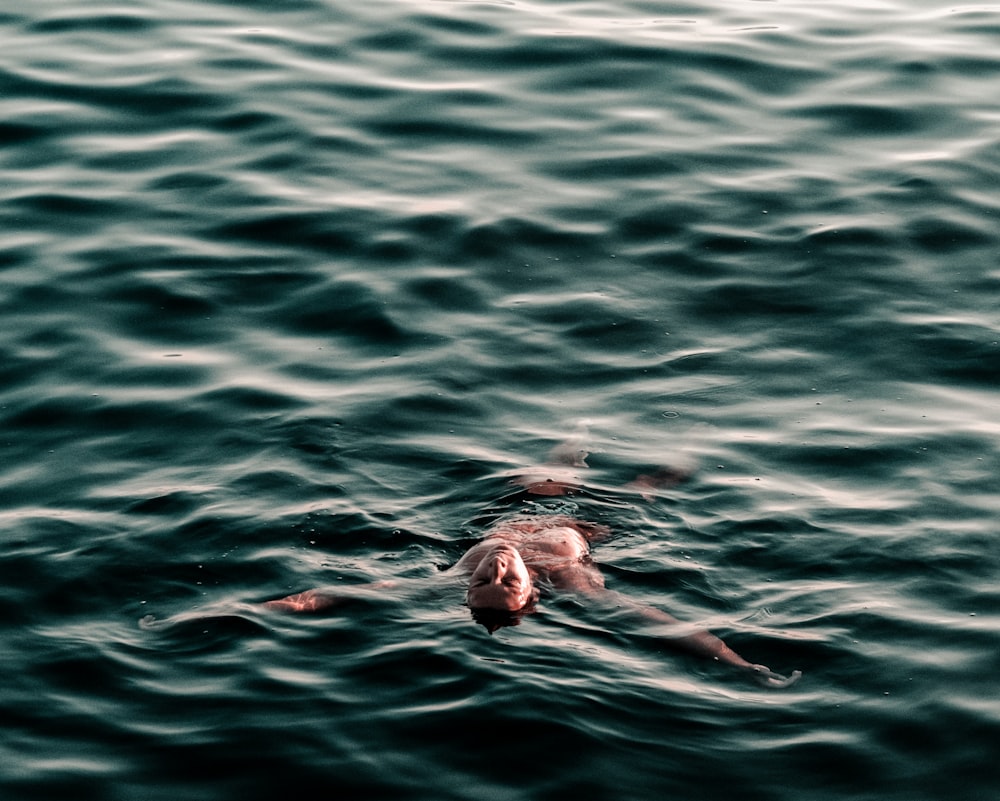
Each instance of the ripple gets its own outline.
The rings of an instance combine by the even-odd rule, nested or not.
[[[892,0],[875,8],[759,3],[719,8],[696,2],[664,10],[634,3],[201,3],[143,0],[127,9],[74,2],[1,13],[3,98],[0,275],[0,515],[5,527],[3,623],[6,661],[3,793],[19,798],[97,797],[107,786],[138,799],[274,798],[294,774],[303,784],[363,798],[750,797],[922,801],[955,792],[944,777],[960,775],[969,794],[992,792],[988,746],[997,740],[998,713],[987,685],[996,651],[997,318],[995,9],[982,6],[924,11]],[[713,630],[749,658],[805,674],[789,692],[770,692],[572,597],[546,596],[535,616],[491,635],[471,621],[460,585],[437,568],[454,563],[516,467],[542,461],[582,417],[591,420],[591,478],[602,498],[564,498],[558,510],[607,522],[614,535],[593,549],[610,588]],[[392,577],[401,584],[336,615],[299,617],[264,614],[256,602],[307,587],[344,587]],[[602,494],[651,466],[684,467],[686,479],[650,502]]]

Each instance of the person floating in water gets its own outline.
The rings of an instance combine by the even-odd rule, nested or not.
[[[607,588],[598,566],[591,560],[590,543],[610,534],[605,526],[558,514],[535,513],[501,517],[490,525],[484,538],[475,544],[449,570],[466,579],[466,601],[475,619],[492,632],[504,625],[516,625],[525,614],[532,612],[541,592],[570,592],[611,609],[665,626],[665,639],[673,646],[744,671],[766,687],[788,687],[800,677],[800,670],[785,677],[764,666],[747,661],[712,633],[685,625],[662,610],[636,602],[620,592]],[[504,501],[541,499],[576,494],[583,486],[575,470],[586,467],[586,453],[569,443],[556,449],[545,466],[520,473],[513,481],[522,488]],[[336,606],[345,598],[342,594],[319,590],[310,590],[263,603],[266,609],[291,612],[316,612]],[[625,488],[649,498],[655,490],[678,482],[684,476],[677,471],[662,469],[650,475],[641,475]],[[394,584],[390,581],[369,585],[379,591]]]

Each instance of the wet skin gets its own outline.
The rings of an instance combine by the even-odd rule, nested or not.
[[[492,527],[485,538],[468,550],[451,570],[469,574],[467,601],[470,607],[514,611],[522,608],[538,595],[537,585],[540,580],[557,590],[580,591],[595,591],[604,588],[603,578],[590,558],[589,539],[606,533],[606,529],[562,516],[524,516],[503,521]]]
[[[798,670],[786,678],[764,666],[749,662],[711,633],[684,624],[660,609],[639,603],[621,593],[607,588],[600,570],[591,559],[589,543],[608,534],[606,527],[560,515],[523,515],[499,521],[489,528],[484,538],[470,548],[448,572],[468,576],[466,600],[474,615],[478,612],[512,614],[514,624],[522,613],[531,611],[541,589],[578,593],[618,614],[624,613],[643,621],[664,624],[662,636],[666,643],[706,658],[724,663],[751,674],[761,685],[786,688],[800,677]],[[570,494],[580,485],[565,473],[565,464],[515,480],[529,495],[550,497]],[[320,611],[340,603],[343,597],[315,589],[264,603],[265,608],[281,611],[303,612]],[[640,476],[625,489],[648,498],[662,487],[674,485],[679,480],[676,471],[664,471]],[[571,467],[586,467],[582,459]],[[392,582],[379,582],[379,587],[392,586]],[[498,627],[485,624],[492,631]]]
[[[590,557],[589,541],[607,532],[603,527],[561,516],[532,516],[510,519],[496,524],[483,540],[471,547],[450,571],[468,575],[467,603],[474,612],[480,610],[513,613],[529,609],[538,596],[540,583],[555,590],[578,593],[619,612],[624,612],[638,619],[665,625],[663,639],[671,645],[750,673],[761,685],[784,688],[797,680],[800,675],[797,671],[787,678],[743,658],[712,633],[687,626],[660,609],[639,603],[619,592],[606,588],[602,574]],[[334,595],[315,590],[268,602],[264,605],[275,610],[300,612],[319,611],[338,604],[341,599]],[[380,582],[381,587],[391,586],[391,582]]]
[[[600,527],[561,516],[538,516],[518,518],[497,524],[485,538],[470,549],[452,570],[470,572],[467,599],[470,608],[513,612],[524,608],[537,597],[536,583],[543,581],[556,590],[576,592],[629,612],[637,617],[676,628],[676,635],[664,637],[680,648],[752,673],[757,679],[770,686],[786,686],[798,678],[798,672],[787,679],[761,665],[755,665],[732,650],[719,638],[706,631],[692,630],[662,610],[638,603],[627,596],[606,588],[602,575],[590,557],[588,540],[607,531]]]

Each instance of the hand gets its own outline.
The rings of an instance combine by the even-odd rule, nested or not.
[[[795,683],[801,676],[801,671],[797,670],[793,671],[788,677],[783,676],[772,671],[767,667],[763,665],[753,665],[749,668],[753,674],[755,679],[761,686],[781,689],[789,687]]]

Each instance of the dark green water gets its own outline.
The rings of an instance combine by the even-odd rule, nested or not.
[[[372,2],[33,2],[0,11],[0,480],[3,669],[0,799],[152,801],[285,798],[538,800],[993,801],[1000,783],[1000,558],[997,543],[1000,414],[1000,6],[926,3]],[[567,598],[549,597],[523,625],[487,635],[439,573],[477,537],[477,514],[506,490],[506,471],[535,462],[586,419],[595,485],[613,486],[658,463],[692,467],[692,479],[651,503],[570,498],[564,511],[608,523],[616,535],[594,549],[610,586],[713,630],[752,660],[805,674],[792,689],[770,692]],[[427,590],[391,593],[323,617],[265,615],[251,603],[307,587],[424,576]]]

